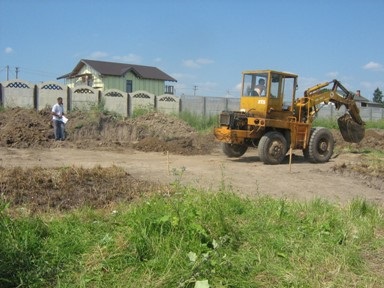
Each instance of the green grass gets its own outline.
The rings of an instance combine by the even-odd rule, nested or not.
[[[380,119],[382,120],[371,121],[367,121],[366,124],[366,128],[371,128],[384,129],[384,119]]]
[[[198,131],[201,132],[205,132],[210,131],[216,126],[217,126],[218,117],[217,115],[207,116],[203,116],[192,113],[188,111],[184,111],[180,113],[176,116],[183,120]]]
[[[318,127],[323,127],[331,129],[338,129],[337,119],[325,118],[316,118],[313,123],[313,126]],[[366,129],[373,128],[380,129],[384,129],[384,119],[380,119],[382,120],[370,121],[365,121],[365,127]]]
[[[62,215],[17,216],[4,204],[0,210],[0,287],[238,287],[383,287],[384,281],[381,266],[384,255],[384,222],[382,209],[363,200],[355,200],[345,207],[339,207],[320,200],[303,203],[265,197],[245,199],[228,192],[210,193],[176,185],[176,194],[164,196],[157,196],[129,205],[121,205],[109,210],[93,210],[85,208]]]
[[[144,115],[151,113],[154,111],[153,107],[149,106],[141,106],[135,107],[135,108],[132,113],[132,118],[137,118]]]

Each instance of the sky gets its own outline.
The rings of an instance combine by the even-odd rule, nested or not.
[[[0,0],[0,82],[16,78],[16,68],[18,78],[33,83],[44,81],[63,81],[56,78],[72,71],[81,59],[86,59],[144,65],[157,67],[178,81],[166,84],[175,85],[176,96],[185,95],[239,97],[242,70],[270,69],[294,73],[299,76],[298,96],[302,96],[304,90],[316,84],[337,79],[351,91],[361,90],[361,95],[372,101],[374,89],[384,90],[384,0],[378,0],[273,0],[120,0]]]

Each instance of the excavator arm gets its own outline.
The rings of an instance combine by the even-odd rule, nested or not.
[[[345,141],[356,143],[360,142],[364,137],[365,131],[364,122],[361,118],[359,110],[354,99],[354,95],[349,91],[337,80],[333,80],[333,81],[322,83],[307,89],[304,93],[304,97],[297,99],[296,106],[299,112],[299,118],[305,122],[313,122],[315,115],[319,109],[317,107],[322,103],[328,104],[329,102],[333,103],[338,111],[341,106],[345,106],[347,111],[344,115],[338,118],[338,125],[341,133]],[[325,88],[332,84],[333,84],[331,89]]]

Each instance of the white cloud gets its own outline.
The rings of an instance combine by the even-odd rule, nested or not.
[[[197,59],[193,59],[183,60],[183,65],[190,68],[200,68],[201,66],[210,64],[214,63],[214,61],[210,59],[203,58],[199,58]]]
[[[154,59],[154,62],[158,62],[156,63],[161,62],[162,62],[162,58],[160,57],[158,57]]]
[[[181,80],[179,79],[189,80],[194,79],[197,77],[194,75],[182,73],[172,73],[171,76],[176,79]]]
[[[10,47],[6,47],[4,50],[4,51],[6,54],[10,54],[13,53],[13,49]]]
[[[210,59],[203,58],[199,58],[196,60],[196,64],[197,63],[201,65],[211,64],[215,62],[214,61]]]
[[[325,75],[328,77],[332,79],[336,79],[339,75],[339,72],[333,71],[331,72],[329,72]]]
[[[215,89],[218,85],[218,84],[214,82],[206,81],[207,82],[198,83],[197,85],[198,87],[202,87],[202,89],[211,90],[211,89]]]
[[[183,65],[189,68],[199,68],[200,66],[193,60],[183,60]]]
[[[370,62],[364,65],[363,68],[363,69],[367,70],[376,71],[384,71],[383,65],[379,63],[371,61]]]
[[[141,62],[141,57],[138,55],[131,53],[130,54],[121,56],[115,56],[112,58],[116,61],[121,62],[125,62],[131,64],[137,64]]]
[[[240,93],[241,91],[242,86],[242,82],[238,83],[235,87],[235,90]]]
[[[100,51],[96,51],[92,53],[91,52],[90,57],[93,59],[99,59],[104,58],[108,56],[108,53]]]

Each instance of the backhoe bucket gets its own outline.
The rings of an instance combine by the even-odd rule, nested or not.
[[[359,143],[364,137],[365,133],[365,129],[364,124],[359,124],[353,120],[351,116],[347,113],[339,118],[338,119],[338,125],[343,138],[346,142]]]

